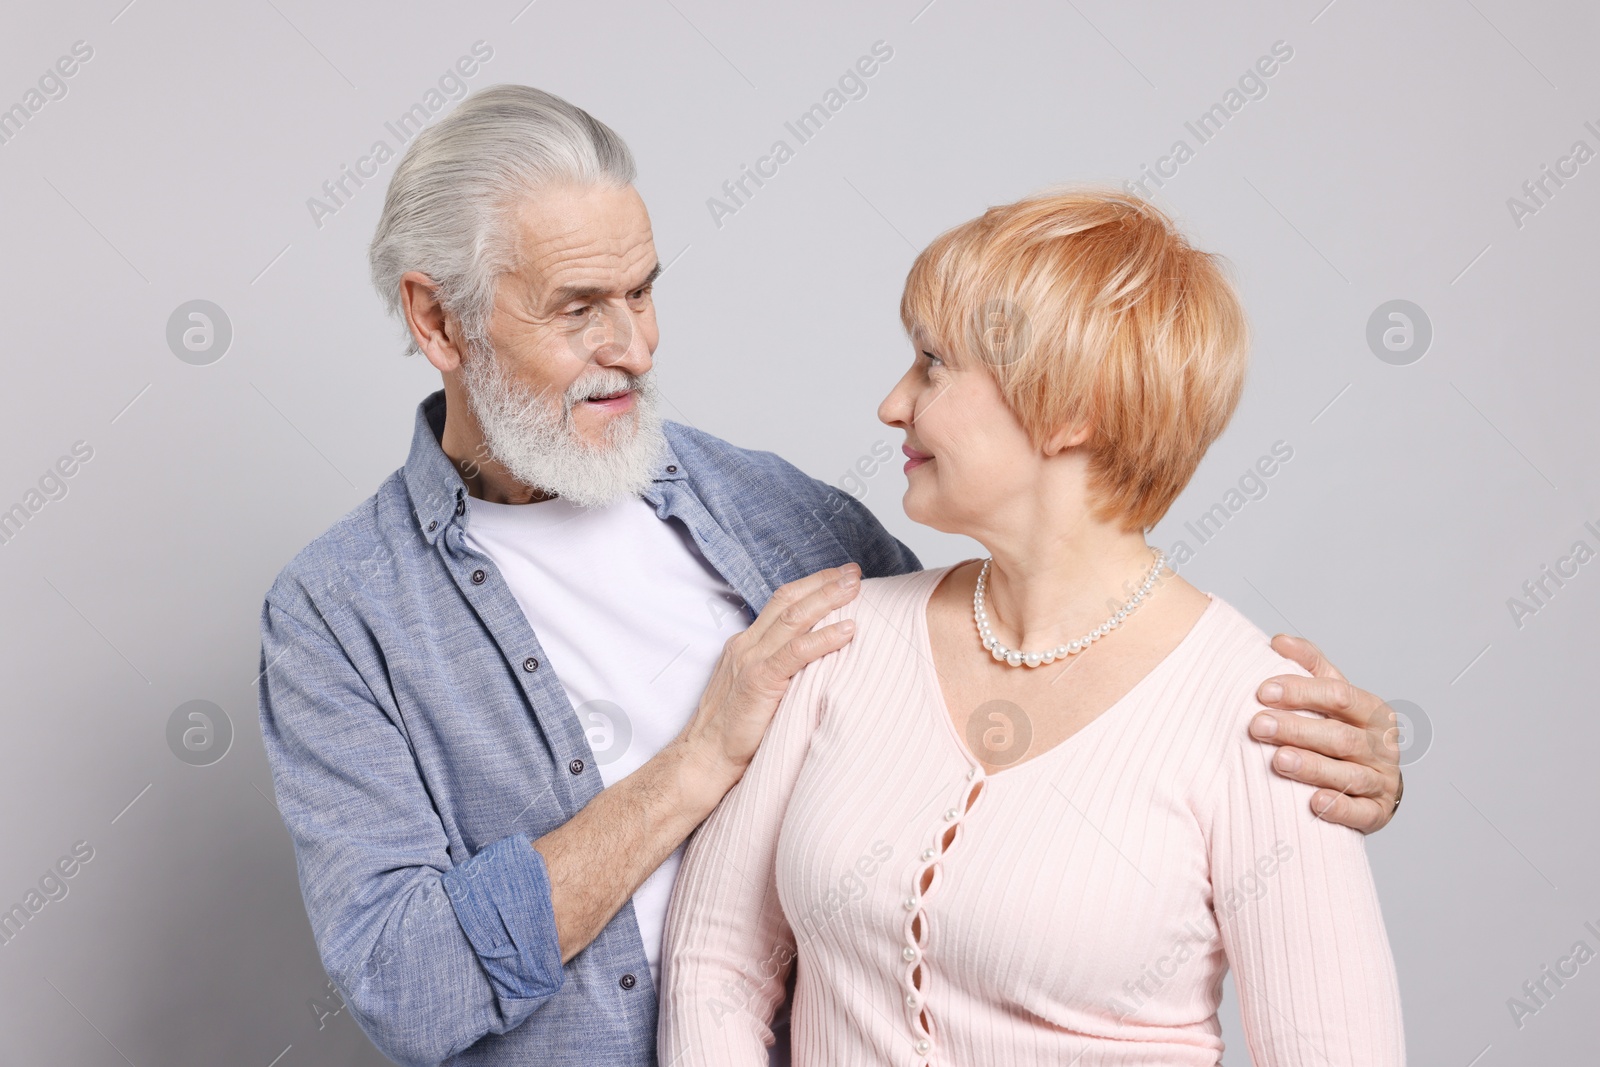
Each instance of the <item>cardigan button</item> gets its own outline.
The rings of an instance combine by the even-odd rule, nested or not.
[[[908,946],[903,949],[902,955],[905,962],[913,962],[917,957],[917,953],[915,948]]]
[[[916,1042],[915,1049],[920,1054],[925,1054],[929,1052],[931,1048],[931,1044],[927,1039],[923,1039]]]

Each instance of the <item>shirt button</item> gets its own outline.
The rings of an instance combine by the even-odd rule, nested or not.
[[[426,528],[429,533],[434,532],[437,528],[438,524],[437,521],[430,521]]]
[[[458,500],[455,510],[455,513],[458,517],[465,514],[466,506],[464,500]]]
[[[666,469],[668,473],[675,473],[678,471],[678,467],[675,465],[668,465]]]
[[[917,953],[915,948],[908,946],[903,949],[902,953],[904,961],[911,962],[917,958]]]
[[[580,758],[575,758],[569,764],[569,770],[572,775],[579,775],[585,770],[585,762]]]
[[[530,673],[536,671],[539,666],[539,661],[535,658],[529,657],[523,661],[522,667],[525,671]]]
[[[472,572],[471,577],[473,584],[482,584],[486,578],[486,572],[480,568]]]
[[[634,988],[637,980],[632,973],[626,973],[619,979],[619,984],[623,990],[630,990]]]

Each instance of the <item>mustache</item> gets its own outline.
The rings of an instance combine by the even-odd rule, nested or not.
[[[625,390],[641,390],[648,386],[649,371],[642,375],[637,375],[615,368],[600,368],[581,376],[569,385],[564,393],[563,402],[568,413],[578,403],[604,396],[614,395]]]

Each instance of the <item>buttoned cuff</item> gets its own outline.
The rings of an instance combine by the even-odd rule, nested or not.
[[[466,862],[445,873],[441,879],[459,922],[500,997],[515,1000],[543,1000],[555,994],[563,985],[564,975],[547,870],[543,859],[524,834],[512,835],[487,846]]]

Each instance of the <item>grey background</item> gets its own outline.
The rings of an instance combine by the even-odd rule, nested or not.
[[[1600,607],[1600,563],[1589,563],[1519,628],[1506,602],[1596,524],[1594,298],[1600,162],[1590,162],[1519,228],[1505,202],[1600,123],[1593,5],[1492,1],[1179,4],[932,2],[763,6],[696,0],[342,4],[114,0],[7,8],[0,18],[0,106],[10,106],[79,39],[95,54],[0,152],[7,382],[0,509],[18,502],[77,440],[94,454],[0,551],[6,734],[0,762],[0,907],[17,902],[79,840],[95,855],[0,953],[0,1060],[36,1066],[380,1063],[346,1013],[320,1018],[309,1003],[326,994],[255,722],[258,604],[279,567],[404,460],[414,407],[438,376],[402,348],[366,279],[365,251],[393,162],[318,229],[305,204],[480,38],[495,50],[468,87],[523,81],[563,94],[614,126],[635,149],[661,255],[659,375],[673,416],[837,482],[889,432],[873,412],[910,357],[894,312],[913,251],[951,224],[1053,182],[1135,176],[1280,39],[1295,55],[1156,196],[1198,242],[1232,263],[1256,331],[1251,380],[1236,418],[1151,541],[1169,549],[1279,439],[1295,454],[1183,571],[1262,625],[1310,636],[1360,685],[1423,709],[1432,747],[1411,751],[1405,810],[1368,845],[1398,962],[1412,1063],[1487,1067],[1592,1060],[1600,1010],[1600,964],[1589,964],[1519,1029],[1506,1001],[1600,923],[1593,646]],[[705,204],[880,39],[895,55],[772,181],[718,228]],[[1409,366],[1384,363],[1366,345],[1368,315],[1391,299],[1413,300],[1432,320],[1432,348]],[[902,477],[892,463],[863,481],[868,505],[931,566],[976,554],[976,545],[912,526],[899,509]],[[210,366],[181,362],[165,341],[169,314],[196,298],[216,302],[232,321],[232,347]],[[235,727],[223,759],[195,767],[168,749],[168,718],[188,700],[213,701]]]

